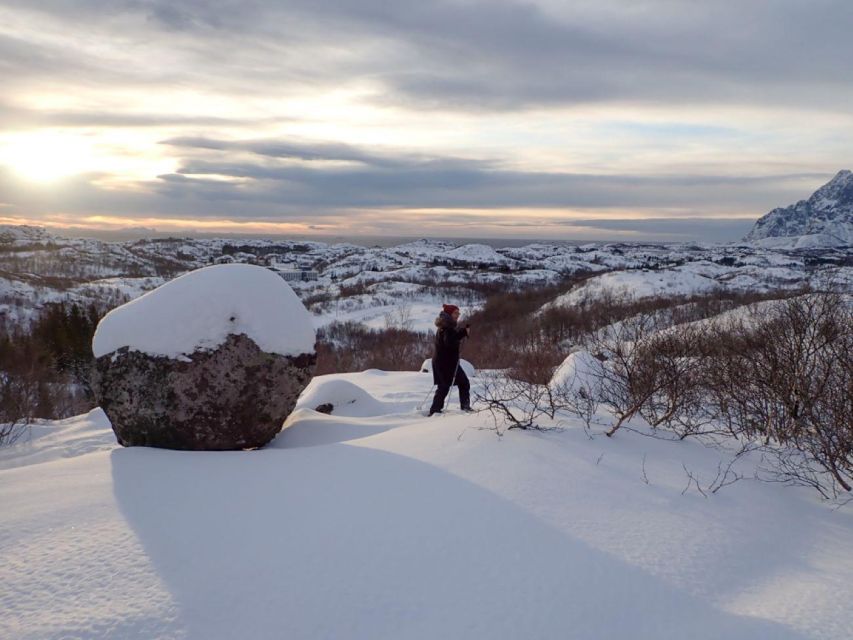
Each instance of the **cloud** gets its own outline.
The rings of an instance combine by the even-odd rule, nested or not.
[[[677,241],[728,242],[738,240],[744,237],[756,222],[752,218],[714,218],[692,217],[677,219],[666,218],[624,219],[603,219],[565,221],[564,224],[570,232],[574,228],[594,229],[599,231],[602,237],[607,237],[611,233],[639,233],[641,238],[667,239]]]
[[[389,221],[416,211],[472,210],[495,212],[494,226],[525,225],[546,209],[550,220],[615,215],[626,234],[629,215],[658,217],[760,215],[773,207],[803,198],[849,160],[851,84],[848,80],[852,46],[853,4],[841,1],[750,0],[686,3],[673,1],[445,0],[281,0],[0,0],[0,83],[0,140],[9,131],[43,128],[83,128],[99,161],[90,167],[105,171],[37,189],[0,174],[4,201],[19,212],[173,216],[251,220],[331,219]],[[110,154],[129,158],[121,175]],[[482,218],[459,216],[472,225]],[[674,235],[690,229],[669,227]]]
[[[489,162],[458,159],[419,153],[402,153],[398,150],[390,153],[383,153],[343,143],[297,139],[280,140],[276,139],[261,140],[227,140],[197,136],[165,139],[162,144],[186,150],[196,149],[233,152],[243,152],[271,158],[303,160],[308,162],[323,161],[353,162],[379,167],[400,168],[404,166],[423,166],[436,161],[459,166],[486,166]]]
[[[724,175],[690,174],[604,174],[524,170],[500,160],[458,157],[306,140],[259,139],[233,140],[204,137],[185,137],[166,139],[164,143],[180,154],[178,171],[120,186],[104,186],[105,174],[83,175],[47,190],[17,183],[10,173],[0,183],[9,202],[32,211],[68,210],[131,215],[144,214],[269,219],[301,219],[350,213],[354,219],[365,210],[386,210],[388,219],[395,217],[395,210],[516,210],[535,217],[535,210],[564,211],[566,220],[583,216],[578,212],[621,210],[648,217],[760,215],[772,208],[807,196],[811,190],[831,177],[823,174]]]
[[[91,33],[118,47],[129,40],[140,57],[98,55],[98,48],[68,48],[69,42],[42,36],[0,40],[0,51],[14,56],[5,73],[55,73],[70,66],[115,75],[124,72],[125,81],[169,77],[199,85],[253,87],[256,92],[270,91],[270,79],[288,79],[327,88],[365,80],[377,86],[376,100],[420,109],[507,110],[608,102],[671,104],[748,104],[769,107],[800,105],[821,108],[849,103],[853,89],[847,80],[853,45],[848,26],[853,22],[853,5],[842,0],[793,1],[727,0],[702,4],[655,0],[627,3],[611,0],[593,3],[523,2],[512,0],[435,1],[401,0],[391,3],[378,0],[196,1],[83,0],[81,2],[40,2],[41,15]],[[160,59],[171,52],[171,64],[151,66],[145,55],[154,52]],[[29,2],[7,2],[11,10],[30,11]]]
[[[180,128],[187,127],[220,128],[225,127],[234,128],[257,127],[272,123],[281,123],[285,120],[281,118],[265,120],[242,118],[229,118],[205,115],[195,115],[160,113],[71,109],[40,109],[24,108],[0,101],[0,130],[17,130],[27,128],[48,127],[125,128]]]
[[[176,174],[161,176],[168,192],[177,197],[224,198],[235,201],[265,201],[289,207],[314,206],[318,208],[345,209],[385,207],[414,208],[634,208],[638,210],[661,209],[728,210],[744,215],[744,207],[755,206],[756,216],[764,210],[770,193],[777,197],[781,193],[800,194],[802,181],[818,182],[826,177],[822,174],[781,174],[768,176],[600,174],[514,170],[497,160],[370,150],[350,145],[329,144],[324,142],[267,140],[234,141],[205,138],[181,138],[164,141],[188,153]],[[193,156],[198,150],[215,152],[207,156]]]
[[[247,184],[231,183],[222,180],[174,174],[121,191],[99,187],[97,175],[72,178],[60,190],[25,189],[0,170],[0,189],[10,200],[3,214],[10,217],[51,220],[61,211],[64,225],[98,216],[110,217],[112,225],[142,225],[170,229],[211,228],[213,221],[222,221],[221,227],[232,232],[244,223],[246,231],[273,232],[263,226],[267,222],[299,224],[304,230],[357,235],[367,234],[408,236],[493,237],[606,240],[731,241],[743,237],[755,218],[707,218],[698,209],[668,210],[663,218],[653,205],[646,210],[646,219],[629,219],[604,209],[601,214],[608,217],[584,217],[570,207],[583,183],[587,182],[585,199],[605,204],[613,202],[612,191],[616,185],[632,184],[639,189],[646,189],[645,179],[632,176],[561,176],[568,183],[576,186],[558,191],[566,207],[538,208],[525,201],[523,212],[489,207],[495,201],[506,207],[507,192],[489,193],[507,177],[503,174],[489,179],[489,184],[480,188],[460,184],[457,189],[399,188],[397,181],[389,180],[390,190],[376,189],[374,183],[364,187],[351,177],[342,183],[337,173],[310,180],[288,173],[253,179]],[[784,182],[784,175],[773,178],[759,177],[731,182],[726,178],[672,179],[684,189],[750,188],[760,191],[762,185],[772,185],[774,180]],[[655,178],[647,193],[661,194],[662,178]],[[430,200],[435,208],[405,208],[416,202],[418,207]],[[514,179],[540,181],[543,177],[518,175]],[[636,193],[624,197],[631,202],[639,198]],[[595,206],[585,208],[588,215],[596,210]]]

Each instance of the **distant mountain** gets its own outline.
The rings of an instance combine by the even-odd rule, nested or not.
[[[853,245],[853,173],[849,170],[842,170],[829,182],[820,188],[807,200],[803,200],[787,207],[774,209],[757,221],[745,240],[768,246],[791,246],[802,248],[813,246],[838,246]]]

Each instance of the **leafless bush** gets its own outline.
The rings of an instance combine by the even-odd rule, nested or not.
[[[357,323],[340,323],[336,322],[318,331],[318,354],[317,375],[340,372],[360,371],[371,368],[387,370],[417,370],[423,361],[432,351],[432,338],[430,334],[393,327],[382,329],[371,329]]]
[[[547,431],[558,427],[540,424],[540,420],[545,417],[553,420],[559,407],[551,388],[547,383],[543,384],[513,377],[509,371],[488,371],[480,373],[480,384],[473,389],[475,400],[491,414],[496,432],[501,435],[507,430],[513,429]]]
[[[614,421],[605,434],[611,436],[633,417],[640,415],[653,429],[664,428],[678,437],[701,436],[715,442],[721,436],[735,438],[745,452],[764,447],[765,478],[772,476],[782,482],[808,485],[830,498],[842,490],[850,492],[853,479],[853,317],[848,299],[834,293],[812,293],[751,307],[736,320],[682,325],[661,329],[662,317],[658,312],[643,312],[594,332],[586,345],[598,362],[589,372],[587,386],[579,388],[576,382],[554,390],[548,404],[584,417],[588,429],[598,401],[612,414]],[[737,478],[729,467],[703,489],[713,492]]]
[[[412,304],[403,304],[394,307],[391,311],[384,313],[385,328],[390,329],[399,328],[407,331],[411,331],[413,326],[412,311]]]
[[[637,415],[664,382],[654,378],[654,372],[645,360],[651,352],[649,342],[657,328],[654,315],[643,313],[610,325],[593,333],[589,340],[589,349],[600,363],[592,373],[598,393],[598,399],[615,418],[615,423],[604,433],[610,437],[627,421]]]
[[[552,393],[558,408],[582,420],[586,433],[591,436],[591,428],[600,404],[598,391],[590,380],[575,374],[568,380],[552,385]]]
[[[0,446],[13,444],[25,433],[34,416],[38,400],[38,389],[31,379],[20,376],[11,376],[7,374],[0,374]]]
[[[853,483],[853,315],[848,301],[841,295],[830,293],[814,293],[786,300],[717,329],[714,354],[707,362],[706,384],[710,402],[715,412],[732,433],[759,440],[769,447],[767,455],[782,481],[813,486],[830,496],[839,490],[850,491]]]
[[[680,325],[649,336],[639,344],[636,354],[637,378],[641,381],[640,388],[645,391],[639,413],[653,428],[663,427],[677,434],[679,438],[716,432],[711,426],[715,418],[707,409],[703,384],[703,363],[709,347],[705,327],[693,325]]]

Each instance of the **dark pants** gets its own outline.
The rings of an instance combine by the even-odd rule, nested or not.
[[[470,408],[470,383],[463,369],[460,365],[457,370],[454,383],[458,386],[459,392],[460,405],[463,409]],[[451,384],[438,384],[430,410],[430,414],[440,411],[444,408],[445,401],[450,391]]]

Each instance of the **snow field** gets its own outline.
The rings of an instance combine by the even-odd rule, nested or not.
[[[0,638],[46,638],[559,638],[847,640],[853,627],[853,556],[853,513],[830,510],[805,490],[743,481],[707,498],[685,487],[684,464],[703,482],[711,480],[722,454],[697,442],[668,443],[621,430],[614,439],[590,438],[570,419],[562,432],[508,433],[501,439],[488,429],[488,414],[422,418],[412,412],[432,384],[426,373],[373,371],[317,377],[278,437],[264,451],[199,453],[105,447],[112,435],[101,412],[40,427],[31,440],[8,449],[0,459],[0,582]],[[348,406],[347,414],[319,415],[310,405],[321,400]]]

